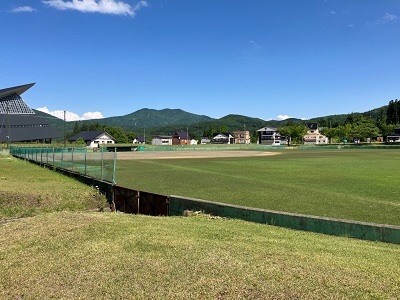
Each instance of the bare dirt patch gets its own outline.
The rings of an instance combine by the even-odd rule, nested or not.
[[[239,157],[244,157],[267,156],[280,154],[277,152],[255,151],[242,151],[238,150],[232,151],[226,151],[196,150],[186,151],[147,151],[119,152],[117,155],[119,160],[149,159],[177,159],[200,158],[216,158]]]

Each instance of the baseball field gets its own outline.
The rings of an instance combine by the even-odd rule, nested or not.
[[[156,217],[91,211],[100,204],[94,189],[75,180],[23,160],[0,155],[0,220],[0,292],[0,299],[397,299],[400,291],[399,245],[330,236],[199,214],[192,217]],[[120,175],[126,172],[126,182],[137,184],[142,180],[142,188],[166,190],[169,182],[175,192],[203,195],[207,189],[201,185],[206,182],[213,189],[207,194],[216,198],[242,199],[239,187],[244,189],[243,196],[256,189],[247,199],[255,197],[258,183],[264,187],[264,196],[273,193],[268,188],[281,177],[286,179],[284,194],[302,195],[296,183],[299,177],[309,184],[307,189],[311,192],[318,182],[314,182],[317,171],[300,173],[309,165],[335,168],[335,162],[379,161],[380,166],[392,167],[386,178],[396,177],[397,152],[362,152],[318,153],[292,151],[278,154],[247,157],[170,158],[130,160],[118,160]],[[386,199],[392,208],[398,207],[395,196],[385,198],[385,194],[397,192],[396,186],[389,186],[396,181],[383,179],[373,186],[383,184],[380,199]],[[350,167],[344,175],[346,179],[354,177],[353,184],[363,180],[370,183],[372,174],[364,174]],[[321,181],[329,191],[326,181],[338,176],[334,171]],[[266,174],[264,178],[245,178],[251,174],[260,176],[262,168]],[[135,157],[155,154],[129,153],[129,157]],[[270,207],[270,196],[259,202]],[[292,202],[287,201],[289,208],[296,209]],[[222,185],[232,180],[227,189]],[[391,219],[396,219],[394,208]],[[346,209],[336,211],[340,215]],[[268,165],[272,170],[264,170]]]
[[[400,188],[398,184],[400,165],[400,154],[398,149],[330,149],[315,148],[311,149],[286,149],[270,151],[242,151],[238,150],[226,151],[150,151],[118,153],[116,181],[119,185],[160,194],[184,196],[258,208],[361,221],[385,224],[400,225]]]

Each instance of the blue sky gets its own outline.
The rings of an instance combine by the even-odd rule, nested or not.
[[[229,114],[236,114],[265,119],[280,119],[286,116],[307,119],[326,115],[362,112],[388,104],[390,100],[400,98],[400,0],[149,0],[143,1],[121,0],[1,0],[0,5],[0,31],[2,37],[0,79],[0,88],[36,82],[35,86],[22,95],[24,99],[32,108],[46,108],[50,111],[68,111],[81,118],[118,116],[128,114],[142,108],[179,108],[189,112],[219,118]]]

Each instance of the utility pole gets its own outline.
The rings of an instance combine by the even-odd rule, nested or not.
[[[10,139],[9,132],[9,101],[6,100],[6,147],[8,150],[9,146],[9,137]]]
[[[64,109],[64,149],[66,146],[66,112]]]
[[[243,134],[244,140],[244,144],[246,144],[246,126],[244,123],[244,130]]]

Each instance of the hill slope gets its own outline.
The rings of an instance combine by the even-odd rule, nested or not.
[[[159,110],[144,108],[132,113],[122,116],[105,118],[100,120],[95,120],[102,124],[106,123],[110,125],[118,126],[123,128],[132,130],[137,128],[154,127],[159,127],[171,125],[176,124],[182,124],[189,125],[204,122],[212,121],[213,119],[207,116],[202,115],[198,115],[186,112],[180,109],[165,109]]]

